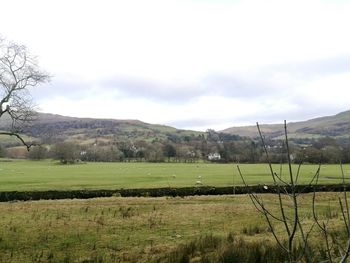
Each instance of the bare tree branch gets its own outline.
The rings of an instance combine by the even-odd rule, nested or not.
[[[279,209],[279,217],[274,215],[269,208],[265,206],[263,199],[256,194],[252,193],[243,176],[239,166],[237,168],[243,183],[248,190],[248,194],[257,211],[263,215],[275,240],[280,248],[285,252],[288,257],[290,263],[298,261],[300,256],[304,258],[305,262],[312,262],[312,257],[309,244],[308,243],[309,237],[316,223],[313,223],[311,227],[306,232],[299,215],[299,208],[297,186],[301,168],[301,163],[299,164],[295,177],[293,173],[292,163],[288,138],[287,126],[286,121],[284,121],[285,149],[286,152],[281,152],[281,162],[279,172],[279,174],[274,171],[270,158],[268,149],[261,131],[259,124],[257,122],[257,127],[259,135],[266,158],[269,168],[270,173],[277,196],[277,200]],[[288,173],[290,178],[282,178],[282,157],[283,153],[287,155]],[[273,223],[273,219],[280,223],[283,227],[283,234],[277,233]],[[296,239],[296,237],[300,237],[303,253],[302,255],[298,255],[295,248],[299,243]],[[319,174],[319,168],[310,182],[310,186]],[[285,202],[289,202],[282,195],[290,198],[291,206]],[[288,242],[284,245],[282,240],[286,240]],[[290,218],[287,214],[291,214]]]
[[[30,144],[26,142],[25,141],[19,134],[10,132],[0,132],[0,136],[1,135],[13,136],[20,140],[23,145],[26,146],[27,150],[29,151],[32,146],[36,146],[38,144]]]
[[[345,177],[342,162],[340,162],[340,166],[341,170],[343,185],[343,192],[344,196],[345,208],[343,206],[340,197],[339,200],[341,209],[341,213],[342,213],[344,219],[344,223],[346,227],[347,231],[347,236],[348,238],[344,254],[341,259],[340,262],[341,263],[346,262],[350,254],[350,214],[346,188]]]

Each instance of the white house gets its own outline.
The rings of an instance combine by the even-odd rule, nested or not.
[[[212,152],[214,153],[209,153],[207,157],[209,161],[217,161],[221,159],[221,155],[217,152]]]

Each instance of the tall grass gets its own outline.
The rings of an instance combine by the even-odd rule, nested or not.
[[[283,252],[277,244],[269,240],[251,241],[246,241],[241,237],[237,237],[232,232],[225,238],[212,235],[203,236],[185,244],[180,245],[168,255],[158,259],[157,263],[183,263],[196,262],[211,263],[215,262],[222,263],[269,263],[286,262],[289,260],[287,255]],[[315,246],[311,251],[314,262],[319,262],[325,259],[325,254]],[[295,253],[302,255],[304,252],[304,247],[300,245],[295,247]]]
[[[0,262],[22,263],[27,262],[147,262],[254,262],[260,258],[266,262],[283,262],[279,253],[275,247],[263,219],[257,215],[248,197],[240,194],[240,196],[196,196],[181,198],[151,198],[147,197],[133,198],[112,197],[83,200],[58,200],[0,203]],[[319,193],[319,202],[322,213],[327,213],[329,204],[332,208],[337,205],[337,195],[333,193]],[[310,222],[310,208],[303,205],[309,203],[311,195],[302,195],[302,215],[306,222]],[[334,235],[341,242],[341,215],[333,214]],[[317,247],[320,239],[317,235],[310,239],[316,258],[320,257],[322,249]],[[275,195],[264,195],[265,202],[274,203]],[[279,209],[273,205],[271,209]]]

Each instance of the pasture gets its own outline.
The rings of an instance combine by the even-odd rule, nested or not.
[[[260,242],[258,247],[267,246],[276,247],[271,234],[262,216],[257,213],[248,197],[244,195],[236,196],[206,196],[166,198],[122,198],[118,197],[83,200],[51,200],[20,202],[0,203],[0,262],[161,262],[186,262],[177,255],[179,250],[184,250],[194,259],[190,262],[220,262],[213,258],[219,257],[227,244],[232,244],[233,239],[238,240],[238,244],[245,242]],[[319,193],[318,198],[318,210],[321,217],[327,212],[329,207],[336,206],[337,198],[335,193]],[[311,226],[312,222],[310,207],[311,194],[300,196],[300,208],[302,215],[302,221],[305,226]],[[275,196],[265,194],[263,198],[268,206],[274,211],[279,208],[275,202]],[[317,239],[319,233],[315,230],[311,237],[313,245],[317,248],[321,245]],[[332,212],[332,223],[341,224],[341,214]],[[203,257],[213,257],[204,261]],[[248,247],[244,245],[245,252]],[[340,232],[342,228],[337,227]],[[278,231],[282,236],[283,232]]]
[[[269,262],[280,262],[280,250],[276,245],[263,217],[255,209],[247,195],[225,195],[219,196],[167,197],[155,198],[144,197],[132,198],[113,197],[82,200],[50,200],[0,203],[0,262],[167,262],[232,262],[233,243],[238,254],[244,256],[268,252],[269,256],[275,257]],[[92,189],[103,189],[157,187],[173,187],[194,186],[200,180],[203,185],[222,186],[242,185],[235,164],[186,163],[86,163],[71,165],[60,165],[53,161],[1,160],[0,165],[0,191],[10,191]],[[331,219],[332,232],[340,237],[343,232],[342,214],[337,209],[338,193],[317,193],[317,208],[321,219]],[[267,164],[241,164],[240,168],[249,184],[272,183]],[[310,204],[312,197],[311,193],[298,196],[303,225],[310,228],[313,222]],[[330,183],[341,182],[339,165],[324,165],[321,170],[321,183]],[[318,168],[314,165],[303,165],[299,176],[300,183],[307,183]],[[320,232],[315,229],[310,236],[311,244],[319,257],[322,248],[319,240]],[[275,195],[263,194],[263,198],[272,211],[279,210]],[[282,176],[287,176],[287,167],[275,165],[275,169],[284,171]],[[344,165],[345,177],[349,175],[350,165]],[[227,261],[219,261],[225,257],[232,258]],[[279,235],[283,235],[283,231],[276,230]],[[277,223],[275,229],[282,229]],[[251,258],[245,262],[255,261]],[[292,167],[296,172],[297,166]]]
[[[63,190],[98,189],[143,188],[178,187],[182,187],[199,185],[212,186],[222,186],[243,185],[237,170],[236,164],[194,163],[144,163],[140,162],[124,163],[85,163],[70,165],[62,165],[50,160],[40,161],[14,160],[0,160],[0,191]],[[240,164],[241,170],[248,184],[270,184],[272,181],[267,164]],[[329,184],[340,183],[341,173],[339,165],[322,165],[321,170],[319,183]],[[302,165],[298,183],[303,184],[308,183],[315,173],[317,169],[317,165]],[[350,178],[350,165],[344,165],[345,178]],[[282,177],[287,178],[287,165],[282,166]],[[280,165],[274,165],[275,170],[279,173],[280,169]],[[296,174],[297,166],[293,164],[293,170]]]

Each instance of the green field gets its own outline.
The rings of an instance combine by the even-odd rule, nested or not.
[[[1,160],[0,163],[0,191],[59,190],[84,189],[105,189],[138,188],[181,187],[198,185],[197,181],[201,181],[202,185],[211,186],[223,186],[242,185],[242,183],[235,164],[191,163],[89,163],[70,165],[61,165],[54,161]],[[267,184],[271,183],[271,178],[267,164],[241,164],[240,168],[246,180],[249,184]],[[326,184],[339,183],[341,174],[339,165],[325,165],[321,167],[320,182]],[[300,184],[308,183],[317,169],[317,165],[303,165],[301,171],[299,181]],[[350,177],[350,165],[344,165],[345,177]],[[287,178],[287,166],[283,166],[282,177]],[[280,166],[276,164],[275,169],[279,172]],[[293,170],[296,171],[297,167],[293,165]]]
[[[4,203],[0,203],[0,262],[154,262],[223,262],[218,259],[223,252],[232,246],[232,237],[242,245],[241,239],[247,242],[260,242],[259,247],[269,245],[276,247],[271,234],[263,217],[259,215],[252,205],[250,199],[244,195],[235,196],[206,196],[166,198],[124,198],[118,197],[81,200],[52,200]],[[318,210],[322,220],[329,206],[337,208],[337,193],[319,193],[318,198]],[[312,218],[310,210],[310,203],[312,195],[307,194],[300,197],[300,207],[303,224],[307,230],[312,224]],[[192,255],[193,261],[185,261],[181,258],[170,256],[183,245],[187,246],[186,251]],[[341,214],[334,209],[329,227],[335,226],[334,231],[345,231],[341,227]],[[263,197],[272,212],[278,209],[275,196],[265,194]],[[310,242],[316,249],[319,244],[319,233],[315,227],[310,238]],[[204,255],[218,258],[205,261],[201,259]],[[277,231],[279,235],[283,236],[283,231]]]
[[[112,197],[81,200],[50,200],[0,203],[0,262],[160,262],[233,262],[221,260],[228,254],[233,255],[233,244],[242,256],[257,253],[257,248],[271,255],[281,254],[263,217],[255,209],[247,195],[225,195],[219,196],[168,197],[154,198],[143,197],[133,198]],[[19,190],[102,189],[125,188],[194,186],[200,178],[203,185],[226,186],[242,184],[234,164],[185,163],[92,163],[69,165],[60,165],[53,161],[1,160],[0,165],[0,191]],[[316,202],[319,218],[327,222],[331,233],[339,237],[337,241],[344,244],[344,226],[338,203],[339,193],[318,193]],[[242,164],[241,169],[250,184],[271,183],[267,164]],[[302,223],[306,229],[312,228],[313,222],[311,210],[312,194],[303,194],[298,197]],[[340,167],[336,165],[324,165],[321,171],[321,183],[340,183]],[[320,238],[320,232],[315,227],[310,236],[310,243],[318,260],[324,248]],[[300,175],[300,183],[306,183],[315,173],[317,165],[304,165]],[[265,204],[275,213],[279,208],[275,194],[262,194]],[[284,197],[287,215],[292,212],[289,197]],[[278,236],[285,237],[280,223],[274,222]],[[344,165],[345,176],[349,176],[350,165]],[[268,262],[284,262],[272,259]],[[283,165],[283,171],[287,172],[287,167]],[[256,262],[252,259],[243,262]],[[182,253],[186,254],[185,260]]]

